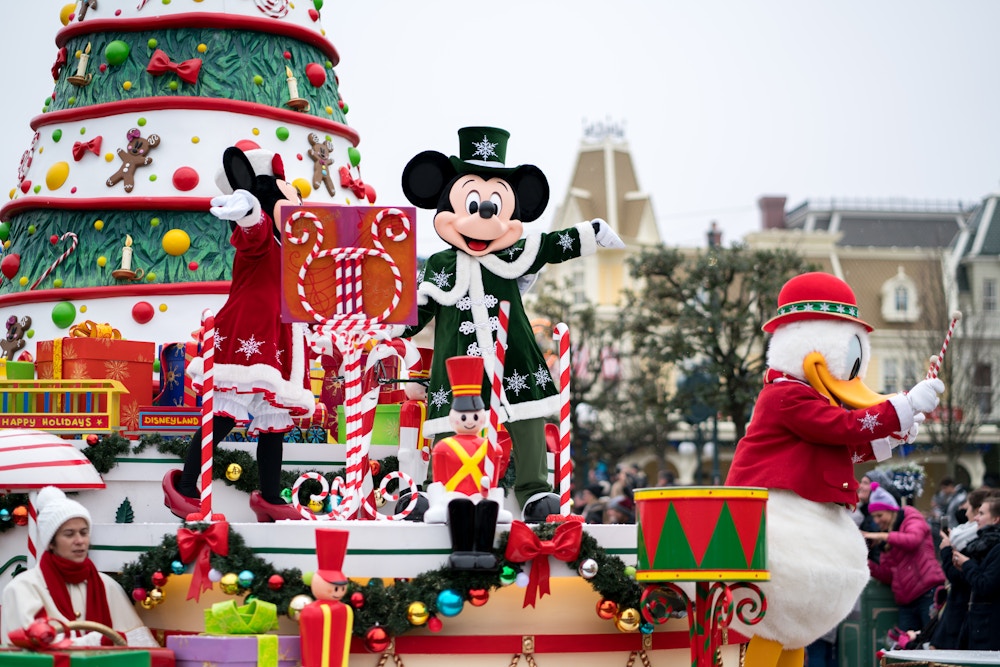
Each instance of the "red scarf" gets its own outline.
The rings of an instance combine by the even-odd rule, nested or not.
[[[87,582],[86,591],[86,609],[83,619],[112,627],[112,621],[104,584],[95,566],[89,558],[79,563],[64,558],[46,550],[38,563],[48,590],[59,612],[69,621],[76,621],[76,613],[72,605],[67,585]]]

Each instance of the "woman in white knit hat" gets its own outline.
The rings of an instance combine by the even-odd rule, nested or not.
[[[158,644],[136,614],[131,602],[119,584],[110,577],[98,571],[89,557],[91,518],[87,509],[79,503],[66,497],[60,489],[50,486],[39,491],[35,505],[37,509],[37,544],[42,553],[36,566],[20,574],[4,589],[0,619],[0,644],[9,644],[8,632],[28,626],[40,615],[63,621],[85,620],[101,623],[123,634],[129,645],[154,647]],[[90,633],[73,639],[75,645],[98,645],[102,635]]]

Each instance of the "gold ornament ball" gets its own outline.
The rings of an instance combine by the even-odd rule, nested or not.
[[[424,625],[429,620],[429,614],[426,605],[422,602],[417,601],[410,604],[407,611],[407,618],[411,625],[418,626]]]
[[[150,596],[146,596],[140,603],[141,607],[146,610],[151,610],[154,605]]]
[[[376,506],[380,508],[384,506],[387,502],[383,494],[377,489],[374,491]]]
[[[149,594],[149,598],[154,605],[157,605],[163,602],[165,598],[163,591],[159,588],[154,588]]]
[[[604,620],[609,620],[615,617],[618,611],[618,605],[613,601],[606,599],[601,599],[597,604],[596,609],[597,615]]]
[[[323,508],[323,501],[316,499],[311,499],[307,504],[308,509],[315,514],[322,512]]]
[[[641,620],[639,612],[633,608],[627,608],[622,610],[615,620],[616,627],[622,632],[634,632],[638,630]]]
[[[238,481],[242,475],[242,467],[237,463],[232,463],[227,466],[226,473],[226,477],[229,481],[234,482]]]
[[[239,590],[238,574],[233,573],[225,573],[219,581],[222,592],[228,595],[235,595]]]
[[[287,613],[290,619],[298,623],[302,611],[306,606],[313,602],[313,599],[308,595],[304,594],[300,594],[293,597],[290,601]]]

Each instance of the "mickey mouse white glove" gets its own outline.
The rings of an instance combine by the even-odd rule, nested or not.
[[[625,244],[603,219],[596,219],[591,222],[594,228],[596,244],[604,248],[617,249],[621,249],[625,248]]]
[[[935,378],[921,381],[910,390],[906,395],[907,400],[914,413],[928,413],[938,406],[939,402],[938,396],[944,391],[944,384],[940,379]]]
[[[210,212],[215,216],[223,220],[234,221],[242,227],[253,226],[259,222],[261,210],[259,201],[249,192],[238,188],[233,194],[216,196],[212,199]]]

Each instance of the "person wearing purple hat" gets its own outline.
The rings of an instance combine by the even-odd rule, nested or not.
[[[865,539],[884,543],[885,547],[878,562],[869,559],[869,571],[874,578],[890,586],[899,609],[898,627],[903,631],[920,630],[928,623],[936,589],[945,582],[945,575],[937,559],[929,525],[920,511],[911,506],[902,507],[888,491],[873,481],[868,508],[870,515],[880,528],[880,532],[861,532]]]

